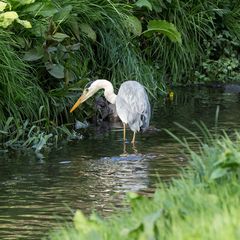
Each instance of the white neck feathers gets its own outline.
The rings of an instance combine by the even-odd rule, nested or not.
[[[102,89],[104,89],[104,95],[108,102],[112,103],[113,104],[117,103],[116,102],[116,98],[117,96],[114,92],[113,86],[112,83],[107,80],[103,79],[99,79],[93,82],[95,88],[96,87],[97,90]]]

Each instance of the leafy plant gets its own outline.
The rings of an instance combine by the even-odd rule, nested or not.
[[[239,53],[240,46],[239,42],[236,36],[231,35],[229,31],[225,30],[223,32],[210,40],[212,41],[204,41],[205,48],[207,49],[206,55],[199,67],[198,71],[195,71],[196,81],[201,83],[213,81],[224,82],[238,82],[240,75],[239,66],[240,68],[239,60],[238,51]]]
[[[35,1],[36,0],[28,1],[24,0],[22,1],[0,1],[0,27],[5,28],[7,28],[15,22],[15,21],[20,24],[26,28],[30,28],[32,27],[30,22],[26,20],[21,20],[19,17],[17,12],[11,10],[16,10],[19,5],[27,5]]]

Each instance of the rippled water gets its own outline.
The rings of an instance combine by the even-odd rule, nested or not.
[[[71,219],[74,209],[80,209],[89,214],[93,209],[97,209],[102,215],[106,215],[113,211],[114,207],[121,207],[126,191],[137,191],[147,194],[153,192],[155,184],[161,179],[167,181],[178,174],[178,169],[186,163],[181,151],[181,146],[161,129],[166,128],[179,136],[187,135],[172,122],[178,122],[195,132],[199,131],[193,123],[194,120],[204,122],[210,129],[214,128],[216,108],[220,105],[219,128],[230,132],[235,128],[240,128],[240,98],[238,94],[225,93],[220,90],[213,90],[205,88],[199,89],[177,90],[173,102],[155,103],[154,108],[154,113],[150,131],[142,135],[137,135],[136,149],[133,149],[130,143],[126,145],[129,156],[123,155],[122,131],[118,126],[100,134],[98,129],[91,128],[90,132],[97,132],[86,139],[76,142],[72,142],[48,153],[44,159],[39,159],[33,154],[25,153],[0,156],[0,239],[40,239],[49,229],[57,226],[63,219]],[[197,142],[189,137],[190,145],[194,147]],[[130,141],[132,134],[129,130],[127,135]]]

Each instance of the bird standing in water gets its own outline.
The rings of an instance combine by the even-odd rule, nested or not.
[[[70,111],[73,112],[78,106],[96,93],[99,89],[104,89],[104,95],[108,102],[116,105],[116,111],[119,117],[123,123],[123,135],[124,143],[126,140],[126,124],[133,132],[133,137],[131,141],[134,145],[135,141],[136,132],[143,131],[149,126],[150,119],[151,115],[151,109],[147,94],[143,86],[139,82],[135,81],[127,81],[121,84],[120,88],[117,95],[114,92],[113,85],[109,81],[102,79],[98,79],[91,83],[86,86],[81,96],[74,105]]]

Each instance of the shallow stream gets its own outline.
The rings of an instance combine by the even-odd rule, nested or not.
[[[144,134],[137,135],[137,142],[134,150],[130,142],[132,135],[131,131],[126,132],[129,141],[126,146],[129,155],[123,157],[122,129],[117,126],[112,126],[110,130],[103,130],[103,128],[90,127],[90,137],[77,142],[70,142],[48,153],[43,159],[39,159],[36,155],[28,153],[0,155],[0,239],[39,239],[51,229],[62,222],[62,218],[71,220],[73,210],[80,209],[86,213],[90,213],[95,209],[102,215],[107,216],[113,211],[123,206],[123,200],[126,192],[133,191],[151,195],[158,180],[168,181],[177,176],[181,167],[187,163],[181,151],[182,147],[162,129],[168,129],[179,137],[186,136],[193,148],[197,146],[196,140],[173,123],[177,122],[197,133],[200,131],[193,122],[198,121],[203,121],[209,129],[213,131],[215,127],[215,118],[217,106],[220,106],[218,129],[225,129],[228,133],[240,128],[240,95],[236,93],[228,93],[222,89],[196,88],[194,89],[180,89],[176,91],[173,101],[155,102],[153,117],[150,130]]]

